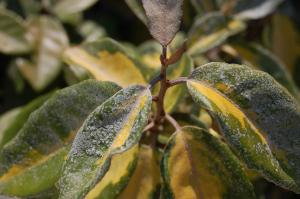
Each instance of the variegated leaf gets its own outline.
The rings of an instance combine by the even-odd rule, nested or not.
[[[238,160],[230,150],[227,145],[222,142],[219,138],[212,135],[206,131],[196,127],[191,126],[189,127],[185,127],[173,134],[166,147],[163,156],[161,170],[164,182],[164,189],[163,189],[165,198],[170,199],[174,198],[178,199],[185,198],[195,199],[204,198],[255,198],[252,186],[245,174],[243,169]]]
[[[127,150],[136,145],[140,138],[144,127],[147,123],[152,100],[151,94],[148,88],[141,86],[132,86],[118,92],[101,105],[90,115],[81,128],[78,133],[73,144],[65,164],[62,176],[59,182],[60,192],[60,199],[68,198],[73,199],[87,197],[94,198],[102,193],[102,184],[112,159],[117,154]],[[109,181],[114,179],[105,179]],[[99,185],[99,191],[96,191]],[[96,193],[94,195],[94,189]]]
[[[300,139],[299,135],[300,127],[300,109],[299,105],[293,97],[278,83],[269,74],[240,65],[231,65],[223,63],[211,63],[199,67],[193,72],[187,84],[190,92],[196,102],[211,112],[219,124],[220,128],[228,142],[232,145],[250,169],[255,169],[269,180],[285,188],[292,190],[296,192],[300,192],[299,186],[300,182],[300,158],[299,147]]]
[[[30,196],[44,191],[54,186],[60,175],[63,162],[69,150],[69,146],[83,122],[94,109],[120,89],[117,85],[109,82],[98,82],[95,80],[89,80],[64,89],[55,94],[37,110],[31,114],[29,118],[17,135],[10,142],[6,144],[0,152],[0,194],[4,195],[23,196]]]

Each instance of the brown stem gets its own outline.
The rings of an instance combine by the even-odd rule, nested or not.
[[[160,73],[160,79],[161,77],[160,84],[160,89],[156,105],[157,109],[154,121],[155,123],[155,125],[159,126],[162,122],[164,118],[165,114],[164,105],[164,99],[166,91],[168,87],[167,78],[166,76],[167,72],[167,66],[168,68],[167,61],[167,47],[165,46],[162,47],[161,63],[162,65]]]
[[[166,114],[166,116],[165,116],[167,121],[171,124],[172,124],[172,125],[176,130],[177,131],[181,130],[181,127],[180,126],[174,118],[168,114]]]
[[[179,77],[179,78],[172,80],[168,81],[168,87],[170,87],[174,86],[178,84],[184,83],[188,80],[187,79],[186,77]]]

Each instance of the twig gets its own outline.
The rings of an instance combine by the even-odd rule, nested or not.
[[[174,118],[168,114],[167,113],[165,117],[166,119],[166,120],[170,122],[170,124],[174,125],[173,126],[176,130],[177,131],[181,130],[181,127],[180,126]]]
[[[159,75],[155,77],[150,81],[149,85],[150,83],[150,89],[151,89],[160,81],[161,81],[162,78],[161,75]]]
[[[182,56],[185,51],[186,53],[187,47],[187,42],[185,41],[182,46],[178,49],[177,50],[174,54],[173,53],[169,59],[168,58],[166,64],[169,65],[176,63]]]
[[[144,129],[143,132],[145,132],[153,128],[154,126],[154,122],[150,122]]]
[[[185,83],[187,81],[187,77],[181,77],[177,78],[178,79],[168,81],[168,87],[170,87],[174,86],[178,84]]]

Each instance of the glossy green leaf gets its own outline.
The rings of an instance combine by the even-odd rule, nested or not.
[[[87,9],[96,3],[99,0],[50,0],[52,1],[51,4],[49,4],[50,9],[61,19],[63,20],[68,17],[80,12],[81,12]]]
[[[40,91],[44,89],[56,78],[59,73],[61,69],[61,58],[64,48],[66,48],[68,44],[68,39],[66,34],[60,22],[53,18],[45,16],[41,16],[37,18],[32,18],[28,25],[29,27],[29,39],[33,45],[34,51],[30,60],[22,58],[17,59],[16,63],[21,72],[26,79],[30,84],[36,91]]]
[[[33,111],[37,109],[50,97],[51,97],[52,93],[51,93],[40,97],[36,99],[24,106],[19,108],[17,108],[17,112],[16,113],[14,108],[13,113],[9,112],[9,116],[8,119],[6,113],[3,119],[4,119],[5,123],[5,127],[1,125],[0,126],[2,127],[0,131],[0,149],[8,142],[17,135],[18,131],[22,128],[24,124],[27,120],[29,116]]]
[[[233,10],[237,17],[241,19],[257,19],[262,18],[272,13],[284,0],[235,0],[236,2],[235,6]]]
[[[27,52],[30,50],[30,46],[25,37],[26,35],[26,28],[24,25],[24,21],[18,16],[14,13],[10,11],[0,7],[0,43],[1,43],[0,47],[0,51],[1,53],[10,54],[18,54]]]
[[[252,69],[250,67],[239,65],[231,65],[223,63],[211,63],[199,67],[193,71],[187,84],[190,92],[195,101],[211,112],[228,142],[233,146],[241,158],[247,164],[248,168],[256,170],[269,180],[285,188],[292,190],[296,192],[300,192],[299,186],[300,178],[300,161],[299,146],[300,138],[298,133],[300,129],[300,107],[296,100],[288,93],[286,89],[274,80],[271,76],[264,72]]]
[[[151,34],[161,45],[166,46],[170,43],[175,36],[178,31],[180,27],[181,20],[182,14],[182,8],[183,0],[151,0],[153,1],[146,0],[142,0],[144,9],[145,9],[146,15],[148,19],[148,27]]]
[[[139,141],[144,127],[147,123],[152,100],[151,93],[148,88],[141,86],[132,86],[118,92],[95,110],[88,118],[80,129],[75,139],[65,164],[62,176],[59,182],[60,192],[60,199],[69,198],[73,199],[86,197],[94,198],[102,193],[102,188],[97,189],[97,184],[102,182],[105,178],[105,174],[107,171],[114,155],[130,149]],[[95,194],[93,188],[96,189]]]
[[[133,56],[127,52],[126,48],[115,41],[110,39],[103,39],[103,40],[84,44],[79,47],[74,47],[70,48],[65,51],[65,61],[69,64],[75,66],[81,67],[85,69],[90,72],[92,76],[98,80],[107,80],[112,81],[120,85],[125,87],[134,84],[146,84],[145,77],[148,77],[147,71],[144,64]],[[143,74],[145,74],[144,78]]]
[[[190,126],[191,127],[185,127],[173,134],[166,147],[163,156],[161,170],[164,182],[164,194],[166,199],[179,198],[177,199],[186,198],[194,199],[205,198],[255,198],[252,186],[250,182],[247,178],[242,167],[237,159],[226,144],[223,143],[219,138],[215,137],[204,130],[199,128]]]
[[[191,56],[195,56],[203,53],[222,44],[229,37],[239,33],[245,29],[245,25],[242,21],[229,17],[225,16],[220,13],[216,12],[214,13],[209,13],[203,17],[197,18],[189,32],[188,37],[188,52]]]
[[[125,2],[126,2],[128,6],[141,21],[145,24],[147,24],[147,17],[146,17],[144,9],[140,0],[125,0]]]
[[[246,64],[250,64],[252,66],[256,68],[264,71],[268,73],[274,77],[276,81],[277,81],[289,90],[290,93],[294,95],[297,99],[300,99],[299,92],[299,91],[290,74],[284,64],[274,55],[266,49],[261,46],[258,44],[252,43],[248,44],[244,42],[238,42],[233,44],[232,45],[232,46],[239,54]]]
[[[110,82],[99,82],[95,80],[89,80],[79,84],[69,87],[57,92],[37,110],[31,114],[29,118],[17,135],[10,142],[6,144],[0,152],[0,194],[6,195],[23,196],[27,196],[36,194],[51,188],[59,178],[63,162],[69,146],[83,122],[92,111],[121,88]]]

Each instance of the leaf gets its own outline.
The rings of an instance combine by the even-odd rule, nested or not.
[[[15,114],[12,116],[10,112],[8,114],[12,117],[5,117],[5,128],[1,125],[2,127],[0,131],[0,149],[13,138],[17,135],[18,131],[22,128],[24,124],[27,120],[29,116],[32,112],[40,107],[53,93],[49,93],[49,94],[44,95],[32,101],[23,107],[17,108],[17,112],[14,111],[15,109],[13,111]]]
[[[240,42],[232,44],[233,47],[246,62],[245,64],[249,63],[252,66],[268,73],[273,76],[275,80],[288,89],[289,91],[295,98],[300,99],[299,92],[299,91],[291,76],[290,75],[285,66],[278,58],[269,51],[258,44],[252,43]]]
[[[247,19],[257,19],[262,18],[272,13],[284,0],[236,0],[236,4],[233,11],[236,15],[236,17],[244,20]]]
[[[256,170],[266,178],[284,188],[299,192],[300,172],[299,168],[300,160],[299,147],[300,138],[298,133],[300,129],[300,108],[295,99],[278,83],[269,74],[240,65],[231,65],[223,63],[210,63],[197,68],[190,77],[187,84],[190,92],[195,101],[211,112],[228,142],[233,146],[242,160],[247,164],[248,168]]]
[[[161,52],[161,47],[156,41],[152,40],[142,43],[139,47],[138,50],[141,55],[141,59],[149,68],[153,69],[153,72],[159,70],[161,66],[160,58]]]
[[[77,29],[79,33],[84,39],[85,42],[90,42],[98,40],[106,36],[106,30],[101,26],[92,21],[86,21],[82,23],[81,23],[79,27]]]
[[[7,129],[9,129],[12,125],[14,123],[15,119],[19,114],[21,110],[21,107],[17,107],[19,108],[15,108],[4,113],[0,116],[0,147],[1,147],[6,143],[3,140],[5,136]]]
[[[138,147],[138,143],[123,153],[113,155],[111,161],[110,166],[108,170],[100,181],[96,184],[94,188],[90,190],[88,194],[85,197],[85,199],[105,199],[110,198],[108,199],[118,198],[117,196],[121,193],[128,183],[133,173],[136,166],[137,161]]]
[[[300,52],[300,32],[298,27],[294,21],[286,15],[280,14],[275,14],[272,18],[271,26],[271,30],[269,35],[267,35],[267,38],[270,39],[270,48],[286,65],[291,73],[294,74],[294,78],[299,81],[299,72],[300,66],[299,68]],[[284,37],[282,37],[282,32],[284,29]]]
[[[145,12],[143,8],[142,4],[140,0],[125,0],[125,1],[128,6],[141,21],[145,24],[147,24],[147,16],[146,18]]]
[[[132,86],[118,92],[95,110],[87,119],[79,131],[75,139],[65,164],[62,176],[59,181],[60,193],[60,199],[67,198],[81,198],[89,195],[95,186],[104,179],[112,159],[114,155],[130,149],[138,142],[142,133],[144,127],[148,121],[148,114],[150,110],[152,99],[151,94],[149,89],[142,86]]]
[[[244,22],[230,17],[227,17],[220,13],[217,12],[213,13],[209,13],[203,17],[197,18],[189,32],[188,37],[188,54],[194,57],[220,45],[226,41],[229,37],[237,34],[243,31],[246,26]]]
[[[154,198],[152,199],[158,198],[157,193],[160,187],[160,175],[159,166],[156,161],[155,154],[152,148],[146,145],[142,145],[139,152],[138,157],[138,161],[137,166],[128,184],[125,189],[118,198],[119,199],[147,199]]]
[[[69,87],[57,92],[45,103],[37,110],[31,114],[28,120],[16,136],[0,150],[0,194],[19,196],[27,196],[36,194],[44,191],[54,186],[59,177],[64,159],[68,151],[68,147],[73,140],[77,131],[87,117],[94,109],[120,89],[119,87],[112,83],[106,82],[98,82],[95,80],[89,80],[79,84]]]
[[[80,82],[84,80],[91,79],[90,76],[90,75],[85,69],[74,66],[66,66],[68,67],[64,67],[64,75],[66,82],[70,85],[72,85]]]
[[[6,54],[21,54],[30,51],[30,46],[26,39],[25,34],[26,36],[26,27],[22,24],[24,24],[24,21],[18,16],[14,13],[10,11],[0,7],[0,41],[1,45],[0,48],[0,52]]]
[[[17,64],[20,71],[30,84],[36,91],[40,91],[44,89],[56,78],[59,73],[61,69],[61,55],[64,49],[68,44],[68,39],[66,34],[60,22],[53,18],[42,16],[37,18],[32,18],[29,24],[30,39],[33,44],[34,50],[31,60],[21,58],[17,59]]]
[[[145,9],[146,15],[148,19],[148,27],[152,36],[163,46],[167,46],[172,40],[174,38],[180,27],[181,20],[182,14],[182,8],[183,0],[142,0],[144,9]]]
[[[165,198],[171,199],[172,198],[228,198],[255,198],[252,186],[245,174],[243,169],[238,160],[226,145],[218,138],[213,136],[206,131],[200,128],[189,126],[191,127],[185,127],[173,134],[166,147],[163,156],[161,170],[164,182],[164,192]]]
[[[69,65],[78,66],[83,68],[90,72],[95,79],[100,80],[107,80],[112,81],[120,85],[125,87],[134,84],[146,84],[145,78],[143,76],[141,72],[144,66],[134,57],[127,53],[126,49],[115,41],[110,39],[103,39],[103,40],[84,44],[79,47],[73,47],[66,50],[64,54],[65,60]]]
[[[96,3],[99,0],[83,0],[85,1],[79,0],[52,0],[52,3],[48,5],[51,6],[52,11],[61,19],[63,20],[71,15],[73,15],[81,12],[87,9]]]

